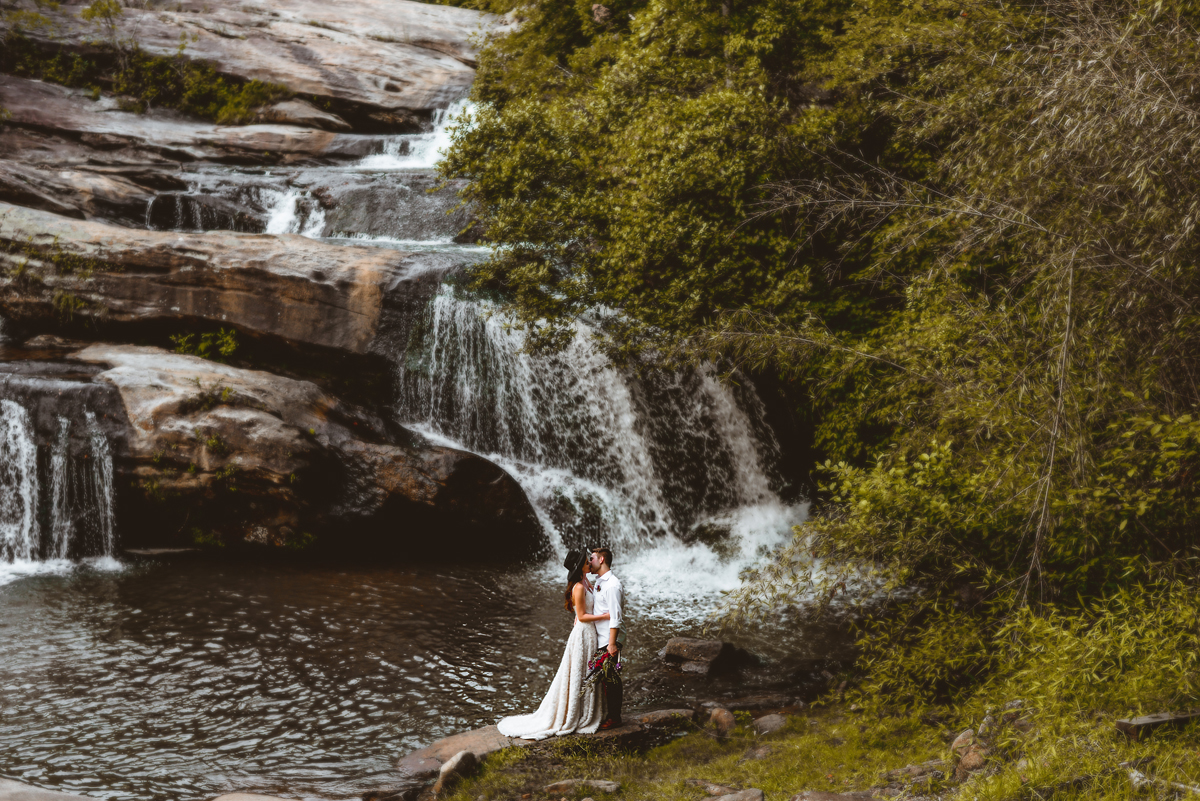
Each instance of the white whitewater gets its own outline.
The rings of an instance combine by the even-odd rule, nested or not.
[[[70,445],[70,419],[60,416],[58,438],[51,453],[50,472],[50,508],[51,558],[68,558],[74,525],[71,502]]]
[[[92,412],[86,412],[87,436],[83,454],[71,455],[71,420],[59,417],[57,434],[46,456],[44,472],[39,472],[38,448],[29,412],[15,401],[0,399],[0,586],[25,576],[71,572],[81,561],[92,568],[110,570],[122,567],[115,557],[114,476],[111,446]],[[45,510],[39,506],[43,493],[47,493]]]
[[[91,459],[87,473],[90,480],[90,501],[88,508],[93,520],[93,528],[98,533],[101,547],[100,556],[112,558],[115,553],[115,523],[113,505],[113,463],[111,449],[106,436],[97,423],[94,413],[87,411],[86,416]]]
[[[435,111],[429,131],[423,133],[388,137],[382,153],[365,157],[356,165],[358,169],[377,170],[399,170],[434,169],[451,143],[451,127],[461,122],[465,114],[470,114],[475,106],[466,98],[451,104],[448,108]]]
[[[325,225],[325,214],[323,208],[306,191],[290,188],[285,192],[271,192],[278,196],[269,212],[265,232],[269,234],[298,234],[310,238],[317,238],[322,235]]]
[[[29,414],[24,408],[10,400],[0,400],[0,560],[11,562],[33,560],[38,554],[39,538],[38,517],[39,491],[37,467],[37,450]]]
[[[723,385],[710,370],[641,376],[614,366],[595,345],[593,332],[581,326],[564,353],[537,358],[523,352],[523,336],[483,303],[462,299],[445,286],[430,304],[419,341],[412,343],[398,364],[398,419],[435,441],[479,453],[501,465],[522,484],[555,546],[605,543],[624,557],[617,572],[637,595],[654,597],[656,613],[695,616],[698,595],[707,601],[737,584],[738,571],[789,536],[792,525],[802,521],[805,507],[784,504],[770,475],[779,448],[764,421],[763,406],[752,388]]]

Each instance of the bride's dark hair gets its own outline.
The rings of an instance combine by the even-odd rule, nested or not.
[[[584,580],[583,564],[570,572],[567,580],[566,589],[564,595],[564,608],[568,611],[574,611],[572,600],[572,593],[574,586]]]

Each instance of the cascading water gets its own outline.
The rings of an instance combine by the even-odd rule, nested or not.
[[[111,567],[115,565],[114,473],[111,447],[93,412],[85,412],[86,437],[81,443],[72,441],[73,423],[66,417],[58,417],[56,433],[40,461],[36,433],[29,412],[18,403],[4,398],[0,403],[0,585],[25,574],[69,570],[68,558],[87,558],[94,566]]]
[[[451,104],[448,108],[435,111],[431,121],[430,130],[421,134],[401,135],[388,138],[384,148],[384,152],[366,157],[357,164],[358,169],[377,170],[397,170],[434,169],[451,142],[450,127],[460,123],[461,118],[473,109],[473,104],[466,98]]]
[[[316,239],[322,235],[325,225],[325,216],[324,211],[319,204],[309,197],[308,193],[290,187],[286,192],[281,193],[273,209],[269,211],[265,232],[269,234],[279,234],[292,233]]]
[[[33,560],[37,555],[39,540],[38,518],[39,490],[37,466],[37,450],[28,411],[11,400],[0,400],[0,559],[10,562]]]
[[[642,594],[662,590],[668,602],[655,604],[664,613],[692,600],[695,591],[728,589],[742,566],[782,540],[803,516],[803,508],[785,505],[770,474],[779,449],[763,420],[763,405],[750,387],[733,388],[718,381],[711,369],[641,375],[615,367],[596,346],[592,331],[580,325],[570,345],[560,354],[538,358],[523,352],[523,336],[481,303],[459,297],[445,285],[428,307],[427,318],[398,365],[398,419],[436,441],[480,453],[505,467],[522,484],[556,546],[603,542],[622,554],[638,553],[638,559],[623,564],[622,579],[632,572]],[[688,573],[691,591],[684,595],[665,572]]]
[[[50,465],[50,490],[51,494],[50,513],[51,546],[50,553],[51,558],[64,559],[68,557],[74,525],[71,502],[70,443],[69,439],[71,424],[68,418],[60,417],[58,437],[52,451]]]
[[[99,426],[94,413],[87,411],[86,416],[90,449],[90,468],[87,472],[90,482],[90,495],[88,509],[93,521],[93,528],[97,532],[101,547],[101,555],[111,558],[115,552],[115,525],[113,505],[113,463],[111,451],[107,438]]]

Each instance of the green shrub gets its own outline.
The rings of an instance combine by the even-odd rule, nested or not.
[[[217,332],[201,334],[197,339],[196,334],[186,334],[172,335],[170,339],[174,345],[174,352],[182,354],[193,355],[225,364],[228,357],[233,355],[239,348],[235,329],[226,330],[222,328]],[[222,402],[228,399],[229,388],[220,388],[221,393],[220,398]]]

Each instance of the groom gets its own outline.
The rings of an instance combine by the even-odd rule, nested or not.
[[[606,649],[611,658],[618,658],[625,639],[625,628],[623,624],[623,592],[620,580],[611,570],[613,554],[606,548],[592,548],[588,561],[589,571],[596,574],[594,614],[608,613],[610,618],[596,621],[599,652]],[[601,731],[621,726],[621,710],[623,698],[623,689],[619,676],[615,681],[603,683],[606,702],[606,719],[600,726]]]

